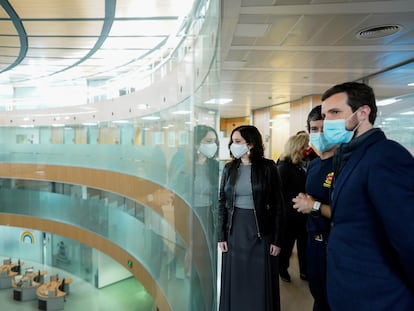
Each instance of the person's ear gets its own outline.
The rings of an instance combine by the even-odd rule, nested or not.
[[[359,108],[358,117],[359,121],[362,121],[369,120],[369,116],[371,111],[371,109],[368,105],[364,105]]]

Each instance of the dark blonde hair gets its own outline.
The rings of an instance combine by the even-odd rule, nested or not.
[[[306,133],[299,133],[301,134],[294,135],[289,138],[285,145],[284,151],[282,153],[280,157],[280,160],[290,161],[294,164],[300,164],[303,162],[304,158],[304,152],[303,154],[304,149],[308,146],[309,140],[309,135]]]

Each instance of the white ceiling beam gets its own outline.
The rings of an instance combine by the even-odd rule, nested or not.
[[[381,1],[342,3],[321,4],[297,5],[288,5],[262,6],[242,7],[240,10],[240,14],[279,15],[311,15],[352,14],[369,14],[386,13],[384,14],[414,12],[414,1],[410,0],[406,0],[404,1]]]
[[[375,72],[377,69],[369,68],[315,68],[311,67],[303,68],[298,67],[292,68],[291,67],[287,68],[279,68],[257,67],[249,67],[245,68],[233,67],[224,67],[221,72],[230,71],[253,72],[280,72],[285,73],[283,72],[292,73],[290,72],[299,73],[303,73],[307,72],[312,73],[350,73],[371,72]],[[414,69],[411,71],[407,71],[414,73]]]
[[[234,45],[229,48],[235,51],[245,50],[252,51],[278,51],[313,52],[372,52],[410,52],[414,51],[414,45],[373,45],[351,46],[303,46],[293,45],[289,46],[273,45],[269,46],[257,45],[240,45],[234,46]]]

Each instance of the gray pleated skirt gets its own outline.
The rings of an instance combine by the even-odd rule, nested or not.
[[[220,311],[280,311],[280,302],[278,268],[278,257],[269,255],[270,247],[269,237],[263,237],[259,239],[253,210],[245,209],[235,208],[233,219],[232,231],[228,239],[228,253],[223,253],[222,260],[222,268],[220,298]]]

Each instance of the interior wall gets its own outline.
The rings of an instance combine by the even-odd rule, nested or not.
[[[250,117],[240,117],[236,118],[220,119],[220,130],[223,134],[224,137],[228,137],[231,133],[233,129],[241,125],[251,124],[250,123]]]
[[[266,158],[271,158],[272,154],[272,146],[270,136],[270,130],[271,130],[269,125],[270,117],[269,108],[265,108],[267,109],[262,109],[253,111],[253,122],[254,124],[258,129],[262,135],[263,142],[264,146],[264,153]]]

